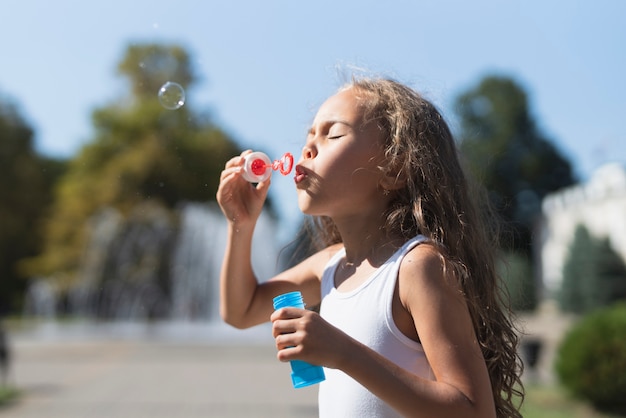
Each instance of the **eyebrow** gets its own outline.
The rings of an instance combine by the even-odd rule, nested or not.
[[[335,124],[341,124],[351,128],[354,128],[352,124],[344,120],[338,119],[331,119],[322,122],[322,126],[331,126]],[[307,133],[312,133],[314,129],[314,125],[312,125],[307,131]]]

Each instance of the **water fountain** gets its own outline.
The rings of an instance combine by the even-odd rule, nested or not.
[[[139,206],[125,218],[115,209],[107,208],[100,211],[90,221],[88,243],[85,248],[79,273],[80,278],[67,294],[67,313],[74,317],[85,318],[90,322],[81,328],[90,330],[97,326],[99,331],[136,335],[148,332],[152,336],[166,336],[170,338],[216,338],[226,335],[244,338],[258,332],[241,333],[223,324],[219,316],[219,275],[226,239],[226,222],[215,203],[186,203],[172,212],[159,205],[147,203]],[[279,267],[278,257],[281,245],[275,241],[277,222],[268,212],[263,212],[258,222],[253,242],[253,266],[257,276],[263,280],[275,274]],[[44,292],[45,282],[39,280],[30,292],[35,297],[26,302],[34,314],[54,315],[50,298],[53,292]],[[42,299],[46,302],[45,314],[38,304]],[[260,333],[270,335],[264,328]]]
[[[182,211],[180,233],[172,264],[172,319],[179,320],[205,319],[210,321],[219,320],[218,304],[219,286],[218,280],[225,247],[226,233],[226,222],[216,206],[195,204],[186,204]],[[252,245],[253,263],[255,271],[260,278],[269,278],[277,272],[278,247],[271,238],[275,235],[276,223],[270,216],[263,212],[259,220]]]

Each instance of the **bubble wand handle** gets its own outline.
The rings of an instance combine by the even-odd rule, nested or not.
[[[261,152],[253,152],[245,156],[243,168],[243,178],[249,182],[256,183],[267,180],[272,175],[272,170],[279,171],[282,175],[286,175],[290,173],[293,167],[294,161],[294,156],[290,153],[286,153],[278,160],[272,162],[268,156]]]
[[[290,363],[292,370],[291,376],[292,382],[294,388],[300,388],[319,383],[325,380],[325,376],[323,367],[314,365],[300,360],[292,360]],[[305,305],[302,298],[301,292],[295,291],[276,296],[273,300],[274,309],[278,309],[284,307],[295,307],[304,309]]]

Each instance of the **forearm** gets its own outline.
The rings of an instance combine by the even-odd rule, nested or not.
[[[225,252],[220,275],[220,313],[224,321],[238,328],[247,328],[260,322],[248,317],[249,308],[252,304],[258,283],[252,267],[251,258],[252,237],[254,226],[245,226],[229,224]]]
[[[469,394],[465,394],[459,389],[448,383],[428,380],[420,377],[400,367],[391,361],[357,341],[351,339],[337,367],[353,378],[404,416],[409,417],[482,417],[495,417],[495,413],[489,403],[482,405]]]
[[[228,228],[226,248],[220,276],[220,314],[226,322],[238,328],[246,328],[262,322],[268,318],[272,309],[254,308],[255,295],[259,286],[252,267],[251,256],[252,238],[256,222],[262,210],[270,184],[269,179],[254,186],[247,182],[241,175],[245,156],[252,151],[247,150],[240,155],[229,160],[221,174],[216,198],[227,220]]]

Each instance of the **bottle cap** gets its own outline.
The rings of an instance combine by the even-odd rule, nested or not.
[[[274,309],[278,309],[284,307],[297,307],[304,308],[305,304],[304,306],[302,295],[300,291],[295,291],[276,296],[273,300]]]

